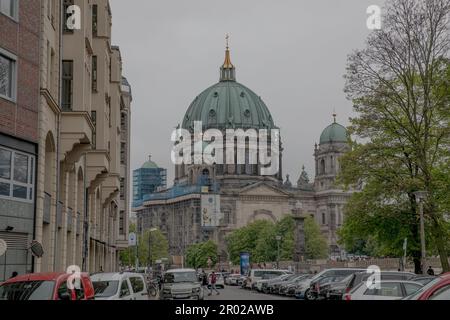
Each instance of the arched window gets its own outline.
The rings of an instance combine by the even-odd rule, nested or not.
[[[322,225],[326,225],[326,215],[324,211],[322,214]]]
[[[320,174],[325,174],[325,159],[321,159],[320,162]]]

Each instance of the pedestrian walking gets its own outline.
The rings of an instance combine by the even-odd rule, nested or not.
[[[429,266],[428,271],[427,269],[427,274],[431,276],[434,276],[435,274],[434,270],[433,270],[432,266]]]
[[[214,290],[218,296],[221,293],[216,289],[217,276],[213,270],[212,273],[210,275],[210,291],[208,295],[211,296],[213,291]]]
[[[202,281],[202,285],[207,291],[208,287],[208,277],[204,270],[203,269],[201,276]]]

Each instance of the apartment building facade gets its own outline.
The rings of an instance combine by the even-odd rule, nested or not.
[[[84,272],[117,271],[119,252],[128,246],[129,190],[130,125],[132,96],[131,87],[122,74],[122,59],[119,48],[111,45],[112,15],[108,0],[48,0],[10,1],[20,4],[4,14],[6,0],[1,0],[0,28],[11,28],[7,36],[2,32],[0,36],[0,66],[7,71],[9,78],[1,76],[0,91],[0,193],[9,188],[9,195],[0,195],[0,239],[5,238],[11,243],[15,239],[13,233],[21,234],[23,256],[20,261],[0,261],[6,266],[2,270],[8,277],[13,270],[21,273],[30,272],[66,271],[69,266],[77,266]],[[81,14],[81,28],[71,28],[67,21],[72,18],[74,5]],[[33,257],[29,251],[31,241],[36,241],[42,245],[44,253],[42,257]],[[22,11],[27,18],[20,27]],[[27,199],[15,199],[16,194]],[[25,194],[19,187],[26,188]]]
[[[28,248],[34,237],[34,218],[36,203],[36,164],[38,160],[38,118],[39,96],[39,34],[40,14],[39,1],[0,0],[0,238],[7,249],[0,257],[0,282],[10,277],[13,272],[24,273],[33,271],[33,258]]]

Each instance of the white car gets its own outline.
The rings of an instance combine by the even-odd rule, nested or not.
[[[239,281],[240,281],[242,277],[241,274],[232,274],[228,276],[225,281],[225,284],[232,286],[234,286],[239,285]]]
[[[353,289],[350,293],[346,293],[343,297],[343,299],[348,301],[353,300],[399,300],[414,293],[424,286],[420,283],[412,281],[396,280],[383,280],[379,282],[378,288],[374,284],[374,288],[369,288],[365,281]]]
[[[256,285],[257,281],[261,280],[264,278],[271,278],[280,276],[288,274],[292,274],[293,273],[287,270],[269,269],[251,269],[249,273],[246,283],[246,287],[250,289],[256,289]]]
[[[95,300],[148,300],[149,297],[145,280],[142,274],[123,272],[121,273],[98,273],[90,276],[95,291]]]
[[[216,288],[220,288],[224,289],[225,285],[224,277],[223,277],[222,273],[218,272],[215,273],[216,277]],[[211,273],[209,274],[208,275],[208,281],[209,283],[208,288],[210,285]]]

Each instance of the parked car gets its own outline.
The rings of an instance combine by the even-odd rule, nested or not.
[[[146,282],[142,273],[136,273],[122,272],[120,273],[100,273],[92,275],[91,279],[94,287],[96,300],[148,300],[149,297]]]
[[[417,276],[413,273],[408,272],[386,271],[382,271],[380,274],[380,280],[411,280]],[[349,293],[350,291],[361,283],[366,281],[371,275],[369,272],[368,274],[366,269],[365,271],[356,273],[353,276],[347,284],[347,286],[345,290],[345,293]]]
[[[36,273],[34,274],[28,274],[15,277],[4,282],[0,286],[0,300],[94,300],[94,288],[88,273],[81,273],[79,281],[74,281],[75,287],[71,290],[68,285],[68,280],[71,274],[65,273]],[[80,286],[77,288],[78,282]]]
[[[314,300],[315,296],[311,291],[311,283],[318,279],[333,276],[340,276],[344,277],[354,273],[361,272],[365,270],[360,268],[333,268],[331,269],[326,269],[320,272],[309,279],[306,279],[300,283],[296,290],[295,295],[297,299]]]
[[[253,269],[251,270],[250,270],[249,274],[245,282],[245,287],[253,290],[257,287],[256,286],[257,281],[263,279],[263,277],[271,277],[271,276],[275,277],[287,274],[291,274],[293,273],[287,270],[269,269]]]
[[[225,283],[226,285],[235,286],[239,285],[239,281],[241,280],[241,274],[231,274],[225,279]]]
[[[323,298],[327,300],[341,300],[349,282],[353,277],[353,274],[346,277],[339,281],[329,283],[321,285],[319,294],[321,299],[322,298]]]
[[[311,277],[311,275],[307,275],[303,274],[302,275],[298,275],[293,279],[281,285],[279,289],[279,293],[280,295],[293,296],[295,295],[295,291],[297,287],[300,282],[307,279]]]
[[[436,279],[436,276],[418,276],[411,279],[413,281],[418,282],[424,285],[424,286],[426,285],[430,282]]]
[[[429,282],[418,291],[406,297],[404,300],[450,300],[450,272],[442,275],[438,276],[433,280]]]
[[[330,286],[333,283],[339,282],[343,280],[346,276],[338,275],[330,275],[332,276],[321,277],[311,282],[310,287],[310,294],[315,297],[313,298],[316,299],[320,299],[324,298],[323,294],[323,290],[322,287],[328,288],[326,287]]]
[[[264,274],[262,278],[256,282],[255,289],[260,292],[269,293],[269,289],[268,288],[271,283],[279,281],[290,276],[290,274],[277,275],[275,274]]]
[[[223,276],[222,273],[218,272],[216,272],[216,288],[220,288],[224,289],[225,285],[225,281]],[[208,274],[208,281],[210,281],[210,278],[211,274],[212,273]],[[210,284],[208,284],[208,288],[210,288]]]
[[[424,286],[417,282],[412,281],[398,280],[381,280],[377,287],[372,288],[367,286],[366,282],[362,282],[357,286],[350,292],[345,294],[344,295],[343,299],[347,301],[354,300],[399,300],[412,294]]]
[[[201,284],[198,280],[195,269],[172,269],[165,272],[162,281],[162,286],[160,294],[160,300],[188,299],[203,300],[204,298],[204,293]]]
[[[288,275],[282,279],[281,279],[268,283],[267,287],[267,291],[272,294],[279,294],[280,286],[286,283],[287,283],[298,276],[294,274],[292,274],[290,275]]]

